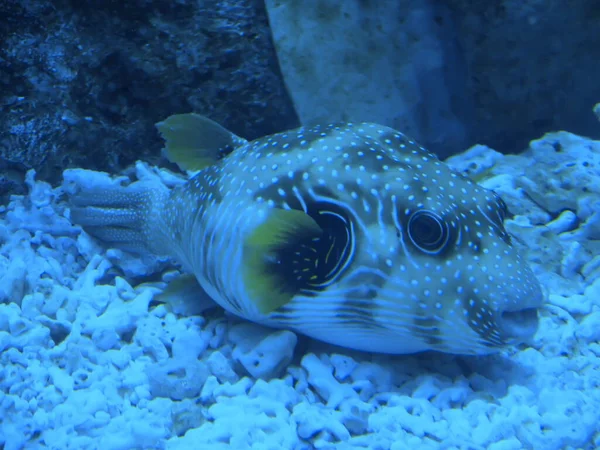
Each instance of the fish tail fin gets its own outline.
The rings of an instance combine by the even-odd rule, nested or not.
[[[105,185],[87,184],[81,178],[74,186],[72,182],[66,190],[69,197],[70,217],[73,223],[82,227],[84,231],[106,246],[137,253],[151,252],[161,254],[159,247],[160,238],[159,234],[160,228],[154,223],[160,216],[160,211],[169,193],[168,189],[164,186],[152,183],[137,182],[127,186],[123,186],[113,183]]]

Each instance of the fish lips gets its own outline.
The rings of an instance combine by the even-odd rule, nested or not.
[[[503,336],[507,341],[513,344],[530,343],[538,330],[539,322],[538,307],[527,307],[522,309],[510,310],[506,310],[501,313],[497,319],[497,324],[500,329]]]

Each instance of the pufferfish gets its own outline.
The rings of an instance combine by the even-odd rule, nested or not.
[[[413,353],[428,350],[458,354],[484,354],[529,341],[538,328],[538,309],[544,301],[540,285],[502,225],[508,209],[499,196],[457,173],[405,135],[393,129],[372,123],[342,123],[298,128],[248,142],[209,119],[192,113],[172,116],[156,125],[166,142],[165,154],[183,169],[194,172],[185,183],[172,189],[138,182],[116,189],[83,188],[71,197],[71,220],[108,246],[149,252],[175,259],[222,308],[242,318],[271,327],[288,329],[325,342],[362,351],[396,354]]]

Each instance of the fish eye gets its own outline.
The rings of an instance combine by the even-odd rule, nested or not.
[[[420,251],[430,254],[438,254],[444,249],[449,240],[450,233],[448,225],[440,215],[432,211],[426,210],[420,210],[412,214],[408,222],[408,235],[411,241]]]

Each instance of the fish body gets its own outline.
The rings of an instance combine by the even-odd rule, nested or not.
[[[133,185],[118,191],[74,194],[72,218],[91,234],[113,246],[133,244],[157,254],[173,257],[221,307],[240,317],[269,326],[289,329],[326,342],[358,350],[399,354],[431,350],[460,354],[484,354],[531,339],[538,326],[537,309],[544,303],[540,285],[502,227],[507,205],[496,195],[451,170],[446,164],[398,131],[373,123],[324,125],[295,129],[247,142],[200,115],[175,115],[156,125],[166,139],[166,153],[183,168],[197,171],[185,184],[172,190]]]

